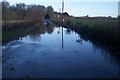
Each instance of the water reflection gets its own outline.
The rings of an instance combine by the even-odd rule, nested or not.
[[[27,74],[33,77],[41,77],[45,76],[50,77],[50,76],[55,77],[53,76],[62,77],[110,77],[119,77],[120,75],[120,54],[115,54],[114,52],[110,53],[108,49],[101,44],[101,45],[96,43],[89,40],[83,36],[71,31],[72,30],[64,28],[59,27],[55,27],[54,23],[47,26],[41,24],[40,26],[30,32],[25,36],[16,41],[14,41],[10,44],[11,43],[7,43],[10,45],[6,48],[3,48],[3,57],[3,77],[14,77],[18,76],[22,77],[26,75]],[[9,71],[9,69],[7,68],[11,67],[11,63],[13,67],[14,66],[15,71]],[[24,66],[28,66],[27,67],[25,70]],[[61,49],[61,47],[63,48],[65,49]],[[22,70],[22,74],[20,74],[21,72]],[[8,58],[6,57],[10,57],[10,58]],[[13,58],[11,58],[11,57],[15,57]]]
[[[65,32],[67,33],[65,34],[71,34],[72,31],[69,29],[68,28]]]
[[[94,42],[93,44],[94,48],[93,48],[96,52],[97,50],[101,51],[101,54],[107,59],[109,56],[109,60],[112,62],[110,63],[120,64],[120,54],[117,52],[110,51],[110,49],[106,47],[101,44],[97,43]]]
[[[55,25],[49,24],[51,25],[47,26],[47,32],[48,34],[52,34],[52,33],[54,30]]]
[[[76,42],[82,44],[83,42],[83,40],[81,39],[77,39]]]
[[[41,34],[46,34],[44,33],[52,34],[52,33],[54,30],[55,25],[54,24],[50,24],[45,26],[46,25],[42,24],[41,25],[30,32],[29,31],[29,35],[28,33],[30,39],[33,41],[40,41],[41,39]]]
[[[118,73],[118,76],[120,76],[120,54],[118,54],[115,52],[108,51],[110,50],[104,46],[103,46],[100,44],[93,43],[93,45],[92,43],[93,47],[94,53],[97,53],[97,51],[100,51],[101,54],[104,58],[106,63],[109,62],[114,65],[115,65]]]
[[[99,50],[100,54],[104,57],[106,63],[110,62],[112,64],[117,67],[114,69],[117,69],[118,75],[119,77],[120,75],[120,54],[118,54],[115,52],[108,51],[110,50],[106,47],[101,45],[102,44],[92,43],[92,47],[94,51],[94,53],[97,53]]]

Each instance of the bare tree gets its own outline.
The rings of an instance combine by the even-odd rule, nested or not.
[[[35,6],[31,6],[33,7],[29,9],[28,14],[29,19],[31,19],[31,20],[36,22],[37,21],[41,21],[39,22],[43,21],[45,14],[45,9],[47,9],[43,6],[38,5],[40,6],[33,5]]]
[[[53,10],[52,6],[48,6],[47,9],[47,14],[45,15],[47,15],[51,18],[53,18],[54,14],[54,8]]]

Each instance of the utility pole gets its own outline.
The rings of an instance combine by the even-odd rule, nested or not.
[[[62,2],[62,26],[63,24],[63,19],[64,21],[63,17],[64,7],[64,0]],[[62,27],[62,49],[64,45],[63,44],[64,44],[63,41],[63,25]]]

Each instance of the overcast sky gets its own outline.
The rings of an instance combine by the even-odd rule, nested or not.
[[[118,1],[120,0],[65,0],[63,1],[65,1],[65,7],[64,11],[69,13],[70,15],[77,16],[83,16],[87,15],[92,16],[111,16],[116,17],[118,14]],[[7,0],[11,5],[14,4],[18,3],[22,2],[20,3],[31,4],[38,4],[46,6],[46,7],[50,5],[53,6],[54,10],[58,12],[59,12],[61,7],[61,3],[63,0],[11,0]]]

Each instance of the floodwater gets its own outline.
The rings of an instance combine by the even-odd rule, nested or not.
[[[3,78],[23,78],[27,77],[32,78],[78,78],[85,78],[83,77],[91,78],[110,77],[115,78],[120,76],[120,62],[113,57],[115,56],[113,56],[103,48],[97,47],[91,42],[89,41],[90,40],[86,41],[79,37],[81,36],[75,32],[70,30],[70,29],[63,28],[63,40],[62,37],[62,27],[57,27],[54,25],[50,25],[48,26],[40,26],[27,34],[25,36],[21,37],[17,40],[12,41],[3,46],[2,47],[3,55],[2,53],[3,59],[2,57],[3,61],[2,67],[3,65],[3,70],[2,74]]]

